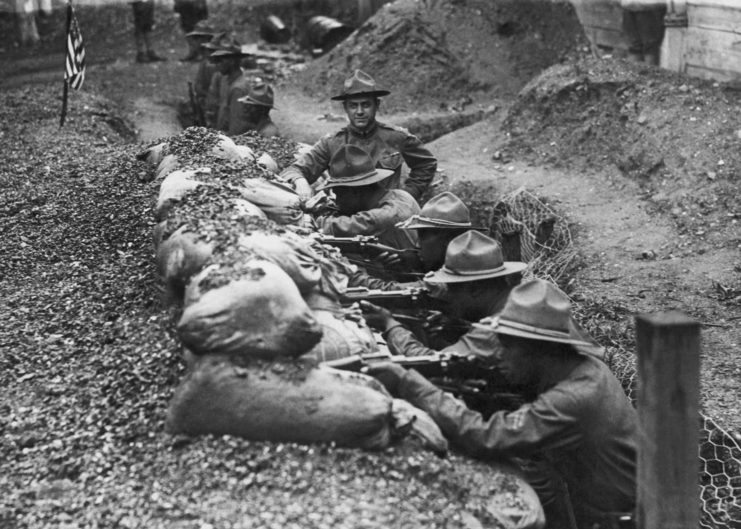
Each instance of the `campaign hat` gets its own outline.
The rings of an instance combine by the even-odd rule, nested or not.
[[[346,79],[343,84],[343,89],[341,93],[335,96],[331,97],[332,100],[343,101],[353,97],[361,96],[382,97],[391,93],[387,90],[378,89],[374,79],[368,74],[357,68],[351,76]]]
[[[541,279],[532,279],[517,286],[511,291],[503,309],[498,316],[491,319],[490,327],[495,333],[530,339],[594,348],[595,344],[579,339],[571,322],[571,302],[567,295],[551,282]]]
[[[341,186],[353,187],[374,184],[391,176],[394,172],[390,170],[375,167],[372,157],[363,149],[355,145],[345,144],[337,150],[330,160],[328,172],[330,177],[325,184],[317,190]]]
[[[459,197],[450,192],[446,191],[431,198],[422,208],[419,214],[414,215],[405,221],[397,224],[397,227],[405,229],[424,229],[428,228],[443,229],[474,229],[470,220],[470,213],[468,208]]]
[[[245,104],[274,108],[274,91],[271,85],[264,83],[258,83],[249,87],[247,95],[236,100],[239,102]]]
[[[451,240],[447,247],[444,265],[438,270],[425,275],[424,280],[431,283],[452,283],[469,282],[504,276],[520,272],[527,267],[526,262],[504,261],[502,249],[497,241],[475,230],[470,230]]]

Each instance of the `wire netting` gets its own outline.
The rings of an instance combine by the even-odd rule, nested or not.
[[[565,219],[531,193],[522,188],[501,197],[496,205],[487,213],[490,232],[502,245],[505,260],[521,260],[528,263],[525,276],[538,277],[556,282],[564,278],[577,256],[568,224]],[[701,413],[699,418],[700,440],[698,449],[699,487],[701,514],[700,527],[708,529],[741,529],[741,446],[731,435],[707,415]],[[636,359],[633,353],[613,340],[613,347],[608,346],[607,363],[622,384],[627,395],[635,405],[637,384]]]

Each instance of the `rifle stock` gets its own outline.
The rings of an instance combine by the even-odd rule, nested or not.
[[[515,409],[525,402],[525,389],[511,384],[494,364],[473,355],[466,356],[446,353],[410,357],[380,353],[367,355],[357,355],[326,362],[324,365],[338,369],[356,372],[365,372],[373,363],[384,362],[396,363],[407,369],[414,369],[440,389],[450,393],[463,400],[470,408],[480,412],[487,417],[492,413],[504,409]]]

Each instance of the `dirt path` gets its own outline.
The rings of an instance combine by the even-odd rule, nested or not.
[[[676,309],[690,314],[707,325],[702,330],[702,360],[703,406],[707,414],[727,428],[741,432],[741,419],[738,415],[739,379],[741,372],[734,357],[741,338],[741,331],[737,324],[741,311],[725,306],[714,298],[713,280],[726,283],[734,273],[734,266],[738,259],[738,251],[726,249],[702,254],[692,253],[668,219],[650,212],[638,186],[611,167],[589,174],[562,171],[515,162],[504,164],[491,161],[498,144],[490,138],[503,139],[497,121],[483,122],[440,138],[429,145],[452,182],[462,179],[494,185],[504,193],[524,185],[538,195],[549,197],[574,226],[574,242],[585,260],[585,265],[575,276],[575,294],[583,298],[604,299],[625,309],[625,319],[637,313]],[[649,260],[642,257],[643,251],[653,251],[658,258]]]

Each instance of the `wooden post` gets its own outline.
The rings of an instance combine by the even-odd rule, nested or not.
[[[638,355],[638,408],[640,429],[638,461],[638,491],[637,520],[639,529],[696,529],[699,525],[698,453],[699,431],[699,379],[700,351],[699,324],[679,311],[636,316]]]
[[[665,35],[662,43],[660,63],[661,67],[673,71],[683,73],[686,71],[685,46],[685,38],[688,24],[686,0],[670,0],[667,14],[665,18]]]

